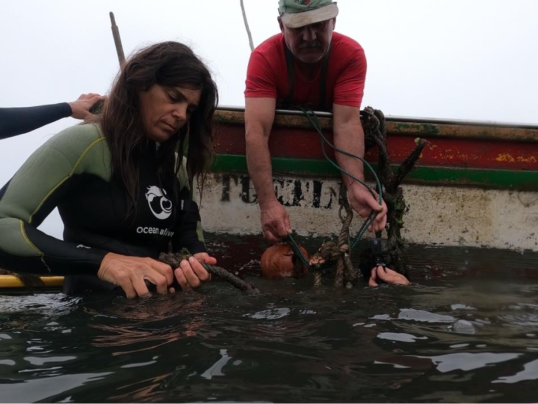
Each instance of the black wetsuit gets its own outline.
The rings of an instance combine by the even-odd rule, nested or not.
[[[159,252],[167,252],[171,241],[175,251],[186,247],[192,254],[206,251],[203,238],[198,207],[191,199],[186,172],[183,165],[175,179],[180,200],[173,200],[173,183],[159,184],[157,179],[156,150],[147,150],[141,160],[139,183],[139,192],[135,216],[126,219],[127,201],[125,193],[119,181],[112,175],[110,153],[106,142],[97,125],[78,125],[62,131],[38,149],[0,191],[0,267],[10,271],[46,275],[96,275],[104,256],[109,252],[132,256],[158,258]],[[36,229],[55,207],[59,209],[65,228],[63,242]]]
[[[57,120],[71,116],[72,110],[68,103],[61,103],[57,104],[47,105],[42,106],[19,108],[0,108],[0,140],[32,131]]]

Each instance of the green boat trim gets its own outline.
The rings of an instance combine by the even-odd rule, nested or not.
[[[411,171],[404,182],[418,184],[460,186],[470,186],[489,189],[496,189],[538,191],[538,171],[524,171],[485,169],[451,168],[417,166]],[[272,158],[273,175],[283,174],[288,175],[310,176],[332,178],[341,176],[336,168],[327,161],[307,159],[277,158]],[[217,155],[212,167],[214,172],[223,173],[242,173],[247,174],[247,164],[245,155]],[[376,163],[371,165],[376,169]],[[398,166],[393,166],[394,170]]]

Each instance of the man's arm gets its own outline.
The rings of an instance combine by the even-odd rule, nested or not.
[[[275,115],[276,100],[272,98],[245,98],[245,105],[246,154],[249,174],[255,188],[261,212],[262,233],[269,242],[276,242],[285,237],[290,229],[289,217],[285,209],[278,201],[275,194],[273,185],[271,159],[268,142]]]
[[[364,157],[364,133],[360,119],[360,108],[333,104],[333,125],[334,141],[335,147],[341,149],[358,156]],[[354,210],[358,212],[361,217],[365,218],[374,210],[379,212],[373,224],[373,230],[378,231],[383,230],[386,224],[386,218],[387,208],[384,201],[381,207],[378,202],[363,185],[353,179],[346,174],[342,174],[343,181],[348,191],[348,198],[350,203]],[[363,164],[361,160],[339,153],[335,153],[337,162],[340,167],[360,180],[364,181]]]
[[[71,116],[77,119],[83,119],[90,115],[89,109],[97,102],[105,98],[97,94],[91,94],[83,94],[75,101],[68,103],[62,103],[32,107],[18,108],[0,108],[0,139],[4,139],[32,131],[63,118]]]

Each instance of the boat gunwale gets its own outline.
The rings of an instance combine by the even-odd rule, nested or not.
[[[538,143],[538,125],[518,124],[494,122],[488,122],[405,117],[395,116],[385,116],[387,135],[393,135],[419,137],[437,137],[463,139],[477,139],[486,141],[490,140],[510,142]],[[312,125],[308,119],[299,111],[276,110],[274,126],[286,128],[298,128],[311,129]],[[215,121],[221,124],[244,125],[244,108],[238,107],[219,107],[215,114]],[[316,112],[323,130],[332,130],[332,114],[325,112]]]

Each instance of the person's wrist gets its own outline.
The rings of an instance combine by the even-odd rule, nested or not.
[[[68,105],[70,109],[70,113],[69,116],[72,116],[74,112],[73,102],[67,102],[66,104]]]
[[[99,269],[100,272],[102,268],[106,266],[109,261],[115,257],[117,257],[120,255],[111,252],[107,252],[109,253],[105,254],[101,261]]]
[[[346,187],[348,192],[353,195],[354,194],[359,193],[357,192],[368,190],[368,187],[366,187],[359,182],[355,181],[354,181],[351,183]]]
[[[352,191],[363,190],[368,189],[368,188],[359,182],[352,179],[350,183],[348,183],[347,187],[346,187],[348,191]],[[363,181],[362,178],[361,180]]]
[[[275,198],[267,198],[267,199],[259,201],[260,210],[265,211],[263,210],[268,210],[275,206],[280,205],[280,202]]]

